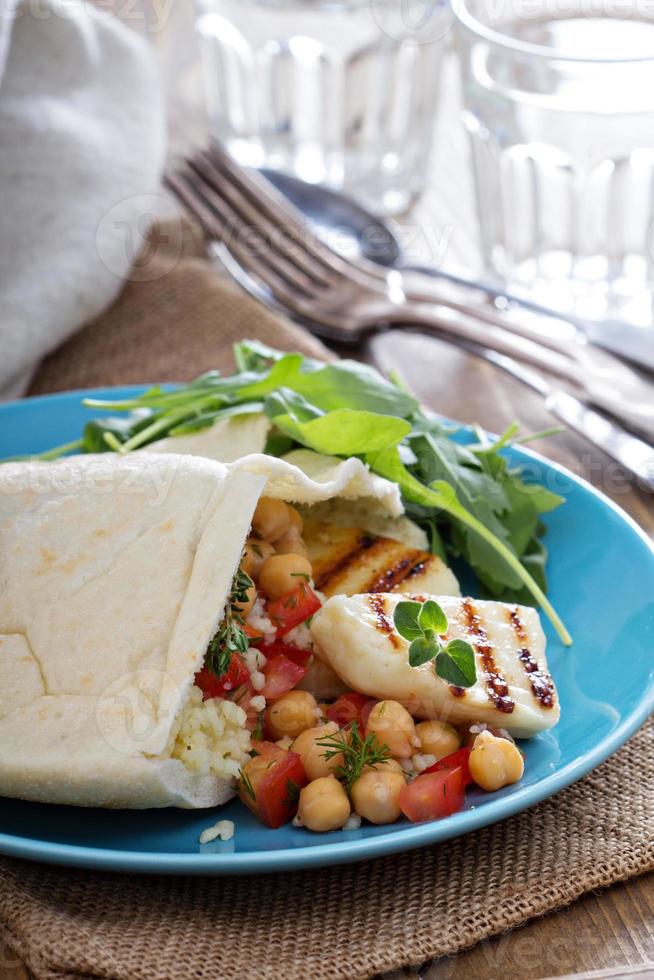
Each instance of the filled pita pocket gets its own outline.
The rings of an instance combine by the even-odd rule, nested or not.
[[[296,626],[288,609],[274,616],[273,601],[263,604],[255,585],[244,582],[266,544],[256,530],[262,500],[299,504],[309,524],[312,508],[361,506],[389,530],[403,517],[397,487],[371,474],[359,460],[299,459],[280,461],[256,453],[228,466],[199,456],[137,453],[127,456],[78,456],[55,463],[16,463],[0,466],[0,795],[54,803],[112,807],[210,807],[224,802],[234,794],[235,778],[249,756],[251,733],[266,703],[266,688],[272,680],[258,651],[248,647],[247,638],[258,634],[268,645],[295,630],[294,643],[312,659],[301,620]],[[301,598],[315,592],[313,579],[303,573],[290,584]],[[210,673],[216,656],[227,670]],[[455,579],[443,565],[454,594],[459,590]],[[279,534],[275,554],[287,554]]]

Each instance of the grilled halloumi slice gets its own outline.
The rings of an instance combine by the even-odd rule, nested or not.
[[[327,596],[382,592],[405,592],[447,595],[460,595],[458,581],[446,564],[437,556],[388,538],[369,533],[360,528],[346,527],[305,518],[304,536],[316,588]]]
[[[537,612],[532,608],[498,602],[435,595],[449,620],[446,639],[459,638],[468,640],[476,651],[477,681],[472,687],[465,689],[454,687],[436,675],[433,661],[418,667],[411,667],[408,660],[409,643],[396,632],[393,623],[394,608],[403,597],[396,594],[367,594],[349,597],[336,596],[328,600],[312,621],[311,630],[318,654],[349,688],[372,697],[401,701],[415,717],[442,719],[453,723],[484,722],[504,728],[516,737],[529,737],[552,727],[559,719],[560,709],[554,684],[547,670],[544,635]],[[429,596],[417,594],[416,599],[423,601]]]

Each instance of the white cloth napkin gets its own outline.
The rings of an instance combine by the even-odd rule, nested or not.
[[[42,357],[110,304],[123,286],[149,214],[153,212],[152,196],[158,187],[165,146],[163,103],[157,70],[147,42],[106,13],[75,0],[0,0],[0,399],[21,394]]]

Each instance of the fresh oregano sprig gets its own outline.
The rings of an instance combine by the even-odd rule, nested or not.
[[[394,625],[400,636],[409,641],[409,662],[412,667],[417,667],[434,660],[436,674],[454,686],[465,688],[473,686],[476,681],[476,666],[475,653],[470,643],[461,639],[453,639],[444,644],[442,638],[447,630],[448,623],[446,615],[440,605],[432,598],[421,603],[417,601],[400,601],[394,609]]]

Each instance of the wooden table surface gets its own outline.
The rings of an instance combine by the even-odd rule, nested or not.
[[[510,978],[654,976],[654,873],[594,894],[588,894],[570,906],[475,947],[467,952],[385,976],[441,980],[490,980]],[[500,431],[517,418],[526,432],[540,430],[554,423],[537,396],[497,370],[437,340],[412,333],[390,331],[353,353],[383,369],[398,369],[418,396],[436,411],[464,422],[477,422],[491,431]],[[438,127],[435,159],[425,196],[402,221],[414,259],[448,260],[473,269],[478,261],[469,179],[462,156],[464,151],[456,118],[444,111]],[[191,0],[174,0],[167,17],[157,21],[157,29],[148,32],[159,53],[168,96],[171,155],[203,140],[208,128],[203,105]],[[654,499],[631,486],[622,470],[575,435],[565,433],[534,446],[600,487],[654,537]],[[30,976],[21,962],[9,949],[0,958],[0,980],[26,980]],[[132,26],[145,26],[137,17]]]

